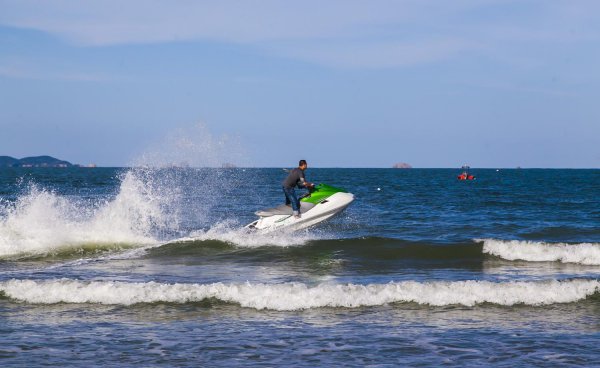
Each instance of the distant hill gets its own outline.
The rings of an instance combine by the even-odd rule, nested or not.
[[[29,157],[18,159],[8,156],[0,156],[0,167],[70,167],[75,166],[67,161],[62,160],[49,156],[39,156]]]
[[[0,167],[13,167],[13,165],[18,164],[19,160],[15,158],[8,156],[0,156]]]

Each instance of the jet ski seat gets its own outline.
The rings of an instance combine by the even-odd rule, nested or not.
[[[277,215],[292,215],[293,213],[292,207],[284,204],[275,207],[261,210],[255,212],[256,215],[262,217],[267,217]],[[312,209],[315,205],[314,203],[304,202],[300,202],[300,213],[304,213]]]

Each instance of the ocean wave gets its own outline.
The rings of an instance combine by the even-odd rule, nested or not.
[[[195,242],[216,241],[240,247],[252,248],[268,246],[275,246],[284,247],[304,245],[311,241],[322,239],[327,236],[317,231],[306,231],[290,232],[282,231],[270,234],[261,234],[249,231],[232,222],[225,221],[213,225],[210,229],[194,231],[187,237],[171,241],[174,242]]]
[[[574,263],[584,265],[600,265],[600,243],[581,243],[577,244],[559,243],[551,243],[527,241],[519,241],[515,240],[509,241],[489,239],[483,239],[483,252],[492,255],[508,260],[521,260],[535,262],[551,262]]]
[[[168,199],[141,176],[129,171],[123,175],[118,193],[113,199],[90,203],[64,196],[32,186],[27,194],[21,196],[13,203],[0,203],[0,258],[13,258],[76,253],[81,252],[86,253],[105,250],[120,249],[157,242],[154,236],[157,229],[167,228],[172,221],[166,216],[162,204]]]
[[[307,256],[313,254],[317,256],[323,252],[342,251],[347,255],[365,260],[372,259],[389,261],[394,260],[430,260],[436,262],[442,261],[459,263],[484,261],[485,255],[481,252],[482,246],[478,243],[469,242],[449,244],[439,244],[423,241],[409,241],[395,238],[375,237],[342,238],[336,237],[331,233],[314,230],[292,233],[279,233],[262,235],[226,226],[216,225],[209,230],[195,232],[193,236],[171,240],[157,247],[148,247],[150,255],[158,256],[169,255],[191,255],[195,253],[204,254],[207,249],[215,251],[226,251],[231,248],[244,249],[245,253],[255,251],[264,254],[264,252],[275,252],[274,254],[282,254],[280,250],[273,248],[285,248],[291,252],[297,251]]]
[[[108,281],[85,281],[62,279],[41,281],[12,279],[0,283],[0,291],[4,296],[13,300],[37,304],[74,303],[87,303],[117,305],[131,305],[141,303],[195,303],[214,299],[221,302],[238,304],[248,308],[288,311],[328,307],[352,308],[384,305],[394,303],[415,303],[431,306],[461,305],[469,307],[485,303],[507,306],[520,305],[538,306],[581,301],[600,291],[600,281],[583,279],[518,282],[462,281],[452,281],[420,282],[410,281],[363,285],[355,284],[320,284],[312,287],[302,283],[266,284],[249,282],[237,284],[216,283],[208,284],[169,284],[153,282],[135,283]]]

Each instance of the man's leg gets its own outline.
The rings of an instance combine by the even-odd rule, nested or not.
[[[292,203],[293,215],[296,217],[300,217],[300,202],[298,198],[294,189],[292,189]]]
[[[285,205],[289,206],[290,204],[291,206],[291,201],[289,196],[288,193],[287,189],[284,187],[282,187],[285,197]]]
[[[296,195],[294,188],[284,188],[284,191],[286,195],[286,197],[291,203],[293,211],[293,215],[298,217],[300,216],[299,207],[300,206],[299,201]]]

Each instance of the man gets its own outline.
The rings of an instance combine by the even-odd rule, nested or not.
[[[308,168],[306,160],[300,160],[298,167],[290,171],[290,172],[286,179],[282,183],[284,192],[286,197],[286,206],[291,204],[293,212],[294,218],[300,218],[300,202],[295,192],[295,187],[304,188],[310,189],[310,188],[314,187],[314,184],[310,183],[305,180],[305,176],[304,171]]]

